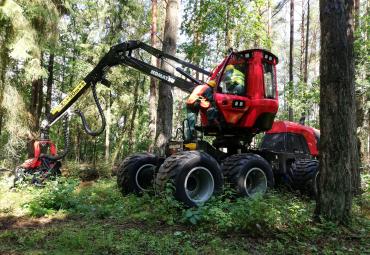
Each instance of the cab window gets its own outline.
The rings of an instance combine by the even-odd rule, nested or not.
[[[228,94],[232,94],[236,95],[245,96],[246,94],[246,87],[247,79],[246,75],[247,71],[247,62],[243,59],[231,59],[225,67],[224,71],[220,80],[219,86],[221,93]]]
[[[274,70],[273,65],[270,64],[266,62],[263,62],[264,78],[264,82],[265,96],[266,98],[270,98],[272,99],[276,97],[276,90],[275,85]]]

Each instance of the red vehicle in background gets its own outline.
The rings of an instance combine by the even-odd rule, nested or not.
[[[317,192],[315,184],[318,172],[318,162],[317,158],[319,153],[318,146],[320,138],[320,131],[314,128],[293,122],[285,121],[276,121],[270,130],[266,132],[260,145],[260,149],[273,165],[273,171],[275,176],[275,180],[279,180],[295,189],[305,192],[311,195],[315,195]],[[278,158],[280,162],[276,162],[275,158]]]
[[[57,150],[55,144],[49,140],[39,140],[34,142],[33,147],[33,151],[34,153],[33,158],[28,159],[21,165],[16,168],[15,173],[14,185],[26,179],[30,179],[31,183],[37,185],[42,185],[45,179],[49,178],[51,176],[56,176],[61,174],[60,168],[62,163],[58,160],[54,160],[43,157],[43,153],[47,153],[52,156],[57,155]]]

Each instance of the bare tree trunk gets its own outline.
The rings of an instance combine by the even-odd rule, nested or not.
[[[40,120],[42,112],[42,110],[44,103],[43,83],[43,80],[44,79],[40,78],[40,82],[38,88],[38,94],[37,111],[37,120],[36,124],[37,128],[38,129],[40,125]]]
[[[112,161],[111,159],[112,165],[113,166],[114,166],[117,160],[117,158],[122,147],[126,139],[126,136],[124,134],[126,133],[126,129],[127,125],[125,125],[125,126],[121,132],[120,132],[118,144],[117,142],[116,145],[112,155]],[[125,115],[125,119],[127,119],[126,117]]]
[[[354,176],[358,169],[354,169],[352,152],[357,150],[355,127],[356,120],[355,107],[354,67],[353,50],[353,16],[352,16],[354,4],[353,0],[338,1],[330,0],[320,0],[321,49],[320,80],[320,127],[321,131],[320,150],[320,171],[318,189],[319,194],[317,200],[315,214],[342,224],[348,223],[351,215],[352,199],[352,184]]]
[[[157,85],[157,81],[154,77],[150,77],[150,83],[149,106],[149,116],[150,120],[149,125],[149,138],[151,141],[148,150],[151,152],[155,151],[154,150],[156,130],[156,125],[157,103],[157,99],[158,101],[157,92],[158,92]],[[152,0],[152,16],[151,39],[151,46],[155,48],[157,48],[157,0]],[[151,64],[154,66],[158,66],[158,60],[156,57],[152,56],[151,60]]]
[[[1,107],[0,108],[0,136],[2,133],[3,119],[3,111]]]
[[[29,111],[32,117],[31,123],[31,127],[32,131],[36,132],[38,130],[39,126],[39,108],[40,110],[39,104],[42,100],[43,99],[39,97],[42,96],[42,80],[43,79],[39,78],[32,81],[31,98],[31,102],[30,106]]]
[[[232,38],[230,26],[230,18],[231,20],[230,13],[230,9],[231,1],[229,0],[227,0],[227,9],[225,23],[225,31],[224,29],[225,37],[225,51],[228,51],[232,46]]]
[[[290,101],[292,100],[294,94],[293,73],[293,67],[294,63],[293,63],[294,39],[294,0],[291,0],[290,3],[290,44],[289,63],[289,92],[290,96],[289,97]],[[292,103],[293,102],[289,102],[288,113],[288,117],[289,121],[293,121],[293,112]]]
[[[31,129],[33,132],[37,132],[39,128],[39,120],[40,120],[43,103],[43,81],[41,77],[32,81],[31,96],[31,101],[29,109],[32,118],[31,123]],[[43,65],[43,53],[41,53],[40,62],[42,68]]]
[[[198,12],[200,12],[200,7],[202,3],[198,3],[200,2],[197,0],[195,0],[194,5],[194,9],[193,11],[196,16],[196,19],[194,23],[195,29],[194,29],[195,31],[193,35],[194,39],[193,37],[195,47],[198,48],[200,45],[201,32],[200,34],[198,27],[198,25],[200,21],[198,17],[199,17]],[[196,50],[193,55],[192,62],[199,66],[200,63],[200,57],[198,54],[197,50]],[[196,73],[195,77],[199,80],[199,73],[197,70]]]
[[[300,49],[300,81],[304,80],[303,79],[304,67],[305,46],[305,16],[304,1],[302,1],[302,9],[301,26],[300,30],[301,34]]]
[[[165,151],[165,146],[171,137],[172,129],[173,108],[173,104],[172,87],[166,83],[160,81],[159,86],[159,96],[157,114],[156,142],[156,146],[158,149],[159,154],[164,155]],[[178,14],[179,0],[168,0],[166,8],[166,17],[164,29],[163,47],[162,50],[168,54],[175,55],[176,51],[176,47],[178,26]],[[161,68],[169,72],[173,72],[173,68],[166,63],[162,61],[161,64]]]
[[[269,0],[267,1],[268,15],[267,13],[268,17],[267,28],[268,42],[269,46],[268,44],[268,49],[271,50],[272,34],[272,15],[271,0]]]
[[[309,34],[310,16],[310,0],[307,0],[307,17],[306,30],[306,34],[305,51],[304,66],[303,80],[307,85],[308,77],[308,54],[309,38]]]
[[[75,158],[76,162],[78,162],[79,164],[81,157],[80,159],[81,151],[81,134],[80,129],[77,129],[76,140]]]
[[[111,120],[111,92],[109,91],[106,102],[106,119],[105,138],[105,158],[106,164],[109,164],[110,160],[110,138]]]
[[[2,105],[4,96],[7,66],[8,66],[9,58],[9,44],[10,44],[12,28],[10,24],[7,24],[9,25],[3,27],[3,39],[0,43],[1,43],[0,50],[0,134],[1,136],[3,124],[4,112]]]
[[[2,28],[4,34],[2,36],[3,40],[1,42],[0,40],[1,45],[0,48],[0,109],[1,111],[4,95],[6,77],[6,72],[9,60],[9,46],[11,38],[12,28],[10,24],[6,25]],[[1,130],[1,125],[0,128]]]
[[[49,116],[51,108],[52,87],[53,83],[54,75],[53,68],[54,70],[54,53],[50,53],[48,67],[48,73],[49,73],[47,81],[47,87],[45,103],[45,115],[48,116]]]
[[[356,115],[357,119],[356,126],[356,131],[358,130],[360,132],[356,132],[357,146],[358,151],[352,154],[353,160],[352,164],[359,168],[361,164],[361,149],[363,145],[360,137],[362,133],[364,123],[365,123],[366,99],[366,93],[360,93],[356,93]],[[354,0],[354,32],[358,29],[360,25],[360,0]],[[354,194],[360,194],[361,190],[361,178],[360,173],[354,175],[352,184],[353,188]],[[354,56],[355,60],[356,61],[357,57],[358,56]],[[355,62],[354,65],[358,64]],[[363,78],[366,79],[366,77]]]
[[[135,125],[135,121],[137,113],[138,107],[139,92],[140,80],[140,75],[139,77],[135,83],[134,92],[133,97],[134,95],[134,100],[131,117],[130,124],[127,135],[129,139],[128,142],[128,150],[131,151],[134,143],[134,139],[133,136]],[[145,80],[145,78],[143,81],[144,84]]]

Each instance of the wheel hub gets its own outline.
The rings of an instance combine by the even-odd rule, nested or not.
[[[207,168],[203,167],[196,167],[191,169],[187,175],[185,179],[184,186],[187,197],[193,202],[197,204],[203,203],[209,200],[212,195],[214,191],[214,179],[212,174]]]
[[[244,181],[244,185],[243,185],[247,195],[250,197],[254,197],[258,194],[263,194],[266,192],[267,188],[267,178],[264,172],[260,168],[256,167],[250,169],[245,176]]]
[[[145,191],[147,191],[152,185],[153,178],[155,173],[155,170],[156,166],[152,164],[145,164],[138,169],[135,176],[135,181],[140,190]]]

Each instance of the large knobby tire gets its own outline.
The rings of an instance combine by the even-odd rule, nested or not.
[[[244,196],[253,197],[259,194],[264,194],[269,189],[274,187],[274,179],[273,172],[271,166],[265,159],[258,155],[250,153],[240,154],[233,155],[227,158],[223,161],[222,166],[223,173],[227,180],[231,185],[239,194]]]
[[[223,181],[223,176],[218,162],[212,157],[205,152],[195,151],[184,151],[179,153],[172,155],[166,159],[159,169],[156,180],[156,184],[159,190],[161,191],[165,190],[167,182],[171,182],[175,189],[174,194],[176,199],[191,207],[203,204],[209,200],[211,196],[222,191]]]
[[[155,175],[159,166],[161,162],[160,158],[153,154],[147,153],[138,153],[126,157],[118,169],[117,174],[117,184],[122,194],[128,194],[130,193],[141,194],[152,189]]]
[[[308,195],[313,197],[317,195],[317,187],[316,183],[319,169],[319,164],[318,160],[310,160],[307,159],[303,160],[297,160],[292,164],[291,169],[291,176],[293,183],[294,187],[304,193],[308,194]]]

